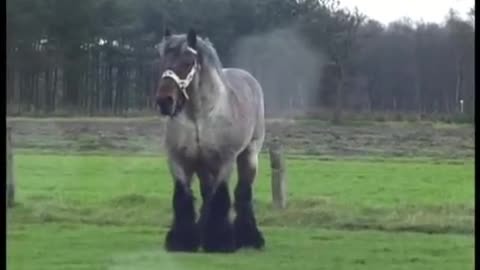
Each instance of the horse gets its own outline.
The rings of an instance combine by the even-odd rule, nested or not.
[[[167,28],[158,47],[160,58],[160,76],[156,92],[155,101],[162,116],[166,118],[165,146],[169,170],[174,182],[173,199],[173,221],[165,238],[165,247],[167,251],[195,252],[202,248],[204,252],[234,252],[241,248],[263,249],[265,240],[257,225],[252,202],[252,186],[257,175],[258,159],[265,137],[264,101],[262,88],[258,81],[247,71],[235,68],[223,68],[215,49],[209,40],[198,35],[194,28],[183,34],[173,34]],[[191,183],[194,175],[198,176],[202,201],[199,218],[197,222]],[[229,179],[236,163],[238,179],[234,192],[234,201],[233,205],[236,215],[232,223],[229,216],[232,205],[228,185]]]

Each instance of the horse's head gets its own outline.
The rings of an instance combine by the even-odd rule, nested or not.
[[[195,82],[195,78],[199,69],[199,65],[197,47],[197,35],[194,30],[190,30],[187,35],[173,35],[166,29],[163,41],[160,46],[161,64],[161,75],[156,94],[156,102],[159,107],[162,114],[173,117],[180,112],[189,98],[188,91]]]

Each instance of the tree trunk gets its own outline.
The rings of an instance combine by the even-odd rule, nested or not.
[[[104,101],[103,105],[104,109],[110,111],[108,112],[112,112],[112,106],[113,86],[113,69],[112,65],[108,62],[106,69],[107,69],[105,75],[104,96],[103,101]]]
[[[45,86],[43,99],[44,107],[44,112],[49,113],[50,107],[51,107],[49,103],[50,103],[51,87],[51,81],[50,68],[48,65],[44,73],[45,81]]]
[[[100,82],[102,74],[101,72],[102,70],[100,60],[100,52],[97,50],[95,53],[95,62],[94,75],[93,73],[94,79],[94,112],[97,113],[101,110],[101,99],[100,97],[101,93],[100,86]]]
[[[340,72],[336,89],[335,106],[333,116],[333,123],[337,124],[341,123],[341,115],[343,107],[343,101],[344,81],[344,77],[342,68],[340,67],[339,73]]]
[[[7,114],[11,113],[13,112],[13,108],[16,102],[15,97],[16,88],[15,90],[16,73],[15,68],[11,65],[7,72]]]
[[[28,99],[27,108],[28,112],[33,112],[34,99],[36,98],[36,93],[34,83],[34,72],[32,71],[29,72],[28,83],[29,87],[28,88],[29,96],[28,94]]]
[[[14,165],[13,152],[11,138],[11,128],[7,126],[6,143],[6,166],[6,173],[7,203],[7,207],[13,207],[15,203],[15,182]]]
[[[34,111],[36,115],[41,109],[41,101],[42,93],[40,85],[40,77],[41,73],[39,72],[35,72],[34,75],[34,90],[35,94],[34,105]]]
[[[454,105],[455,103],[456,112],[459,112],[460,110],[459,104],[460,98],[461,86],[462,88],[463,75],[461,63],[460,59],[458,59],[456,65],[456,79],[455,94],[455,98]]]
[[[56,98],[58,83],[58,68],[56,65],[54,69],[53,82],[53,86],[50,97],[50,105],[51,107],[49,109],[50,112],[55,112],[56,110]]]

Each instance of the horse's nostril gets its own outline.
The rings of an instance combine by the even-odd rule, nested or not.
[[[170,104],[174,103],[173,102],[173,98],[168,96],[166,97],[158,97],[156,100],[157,105],[161,107],[162,106]]]
[[[164,114],[168,115],[172,113],[173,109],[174,101],[173,97],[168,96],[166,97],[160,97],[156,99],[156,102],[159,107],[162,114]]]

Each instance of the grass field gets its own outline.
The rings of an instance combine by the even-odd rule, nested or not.
[[[246,250],[231,255],[199,254],[174,254],[163,252],[163,239],[171,218],[171,184],[163,157],[118,155],[59,155],[17,154],[15,158],[18,181],[18,205],[8,213],[7,248],[7,269],[183,269],[380,269],[472,269],[474,260],[473,248],[474,192],[474,162],[470,159],[459,159],[452,161],[412,159],[406,160],[383,159],[361,160],[294,158],[288,158],[289,208],[282,211],[271,209],[270,172],[267,157],[262,157],[260,174],[255,188],[258,219],[267,241],[267,248],[261,252]]]

